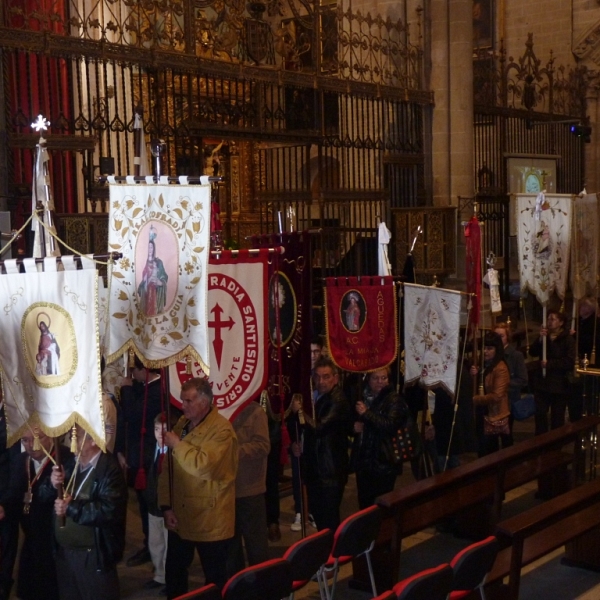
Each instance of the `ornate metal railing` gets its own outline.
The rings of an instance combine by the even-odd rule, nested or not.
[[[232,64],[329,76],[343,80],[378,84],[417,90],[421,87],[421,42],[420,9],[416,14],[413,27],[402,21],[350,10],[332,3],[301,0],[258,0],[247,4],[239,0],[42,0],[4,0],[3,26],[8,29],[1,35],[11,37],[27,32],[45,32],[51,35],[121,46],[130,50],[147,50],[177,53]],[[417,40],[416,44],[411,41],[411,33]],[[399,3],[398,14],[403,9]]]
[[[474,57],[474,104],[479,109],[502,108],[535,113],[535,119],[545,116],[549,122],[554,117],[572,117],[586,119],[586,91],[595,74],[583,66],[569,67],[555,65],[555,60],[551,51],[549,60],[544,64],[534,51],[533,34],[529,33],[524,52],[519,58],[508,56],[502,44],[497,52],[486,50],[477,50]]]

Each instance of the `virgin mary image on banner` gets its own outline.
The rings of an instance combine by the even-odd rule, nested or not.
[[[350,332],[358,332],[364,324],[366,316],[366,308],[364,300],[359,292],[355,290],[352,290],[344,295],[342,299],[341,313],[343,326]]]
[[[169,276],[167,269],[169,264],[173,264],[170,260],[171,255],[176,252],[176,242],[175,247],[170,243],[172,236],[164,224],[151,221],[148,227],[147,246],[144,241],[145,237],[142,230],[138,239],[138,246],[136,250],[138,268],[136,274],[138,278],[137,293],[139,301],[139,309],[146,317],[157,316],[168,310],[173,299],[176,281],[169,286]],[[159,257],[157,248],[159,239],[161,243],[161,255],[164,261]],[[144,259],[144,248],[147,248],[147,253]],[[169,293],[172,288],[173,292]]]

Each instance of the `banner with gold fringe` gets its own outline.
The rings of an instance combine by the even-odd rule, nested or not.
[[[101,448],[105,449],[105,433],[99,363],[100,359],[98,336],[98,278],[95,266],[91,261],[83,261],[84,270],[75,270],[71,255],[61,258],[66,270],[56,271],[56,258],[45,258],[43,272],[38,272],[34,259],[24,259],[26,273],[20,273],[15,260],[5,262],[7,274],[0,276],[0,329],[3,333],[0,348],[0,361],[9,445],[13,444],[32,427],[37,426],[48,435],[55,437],[66,433],[76,423],[80,424]]]
[[[398,348],[397,305],[395,284],[392,277],[367,277],[327,278],[325,292],[327,345],[332,359],[339,368],[353,372],[370,372],[385,367],[395,360]]]
[[[109,299],[109,328],[106,341],[108,362],[115,360],[132,348],[147,368],[165,367],[189,356],[208,373],[209,367],[207,312],[207,267],[210,248],[210,185],[167,184],[149,185],[110,184],[109,249],[124,254],[112,270]]]
[[[191,377],[207,377],[214,393],[214,404],[223,416],[232,420],[245,405],[259,396],[266,383],[267,375],[267,312],[266,301],[268,248],[255,251],[241,250],[234,255],[231,251],[223,251],[218,258],[212,258],[209,264],[208,286],[209,334],[209,347],[211,366],[210,374],[206,374],[199,363],[193,363],[189,374],[186,362],[178,362],[169,368],[171,401],[175,404],[180,404],[179,398],[182,383]]]

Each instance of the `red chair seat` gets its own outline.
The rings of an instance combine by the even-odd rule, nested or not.
[[[324,591],[322,577],[323,569],[331,550],[333,542],[333,534],[329,529],[325,529],[300,540],[288,548],[283,557],[290,565],[291,569],[292,585],[292,593],[289,600],[293,598],[294,592],[302,588],[311,581],[316,580],[318,583],[322,598]]]
[[[371,581],[372,595],[377,595],[370,553],[379,534],[382,516],[379,508],[373,505],[354,514],[344,520],[338,527],[335,533],[333,547],[324,569],[323,581],[327,585],[326,572],[333,572],[333,581],[328,596],[330,600],[334,599],[339,570],[340,566],[347,563],[360,556],[365,556]]]
[[[222,592],[223,600],[255,600],[259,598],[263,600],[278,600],[293,593],[290,563],[283,559],[272,559],[259,564],[247,567],[231,577],[225,585]]]
[[[474,591],[478,590],[481,598],[485,600],[485,594],[484,587],[487,575],[494,565],[499,548],[498,541],[493,535],[483,540],[472,544],[458,553],[452,560],[450,565],[454,573],[453,591],[450,596],[450,600],[458,600],[466,597]]]
[[[450,595],[449,600],[459,600],[468,596],[473,592],[470,590],[454,590],[456,591],[452,591]]]
[[[442,564],[437,567],[422,571],[400,582],[394,586],[393,590],[399,600],[447,600],[452,587],[453,577],[453,571],[449,564]]]

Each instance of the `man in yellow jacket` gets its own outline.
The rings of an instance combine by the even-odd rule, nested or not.
[[[173,464],[173,478],[170,491],[168,469],[163,469],[159,477],[159,502],[169,534],[165,574],[168,598],[171,599],[188,592],[188,569],[193,559],[194,549],[198,551],[207,583],[214,583],[222,589],[226,581],[226,564],[230,541],[234,537],[235,514],[235,485],[238,457],[237,440],[231,425],[212,404],[213,396],[211,386],[205,379],[193,378],[183,384],[181,394],[183,415],[173,429],[165,434],[165,443],[172,452]]]

